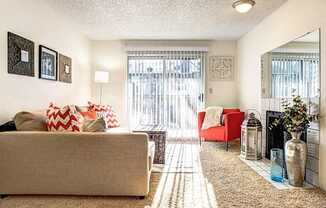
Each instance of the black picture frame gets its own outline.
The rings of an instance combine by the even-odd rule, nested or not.
[[[18,35],[11,32],[7,32],[8,50],[8,69],[7,69],[9,74],[23,75],[26,76],[34,77],[34,42]]]
[[[57,81],[58,79],[58,52],[45,46],[41,45],[39,47],[39,78],[53,81]]]

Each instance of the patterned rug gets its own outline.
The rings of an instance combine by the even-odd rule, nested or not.
[[[224,144],[222,143],[205,142],[202,147],[201,155],[201,162],[204,174],[213,185],[219,208],[228,208],[232,207],[243,208],[275,208],[279,207],[294,208],[326,208],[326,193],[317,188],[311,189],[300,188],[296,189],[280,190],[276,188],[255,172],[238,158],[240,147],[239,141],[232,142],[228,152],[225,151]]]
[[[200,150],[199,145],[193,142],[191,143],[186,143],[188,144],[177,142],[178,143],[173,142],[166,145],[166,160],[165,165],[154,164],[154,172],[167,173],[198,173],[200,165],[200,161],[199,152]]]
[[[153,201],[152,208],[156,208],[160,207],[165,208],[217,208],[214,192],[212,187],[205,178],[202,172],[199,154],[200,148],[197,143],[174,143],[167,145],[166,161],[166,165],[162,170],[162,174],[160,183]]]

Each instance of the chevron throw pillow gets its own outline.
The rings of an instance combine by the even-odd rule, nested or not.
[[[83,116],[78,112],[74,106],[66,106],[62,108],[56,106],[52,103],[51,103],[47,111],[47,125],[48,131],[63,132],[81,132],[82,130],[83,120]]]
[[[88,102],[89,105],[88,108],[89,111],[96,111],[97,113],[97,118],[104,118],[104,119],[106,122],[108,128],[112,128],[119,127],[120,125],[116,114],[111,105],[101,105],[95,104],[91,102]]]

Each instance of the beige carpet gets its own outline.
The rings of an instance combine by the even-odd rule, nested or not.
[[[326,208],[326,193],[317,188],[313,189],[303,189],[303,188],[287,190],[278,190],[272,185],[241,161],[238,156],[240,148],[239,145],[239,141],[231,142],[231,147],[228,152],[225,151],[224,144],[218,143],[204,142],[201,153],[201,162],[203,171],[209,182],[212,183],[215,190],[215,195],[217,199],[217,204],[219,208],[228,208],[233,207],[242,208],[307,208],[311,207],[318,208]]]

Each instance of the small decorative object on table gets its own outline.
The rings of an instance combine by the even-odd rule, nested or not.
[[[303,131],[305,131],[309,126],[310,121],[314,118],[308,114],[307,107],[303,102],[300,96],[293,95],[292,103],[286,100],[283,100],[282,105],[284,112],[284,116],[280,119],[275,120],[272,126],[278,126],[281,122],[285,128],[292,135],[292,139],[286,142],[285,147],[285,158],[289,184],[296,187],[302,187],[304,182],[306,162],[307,158],[307,144],[299,139]]]
[[[283,150],[278,148],[275,148],[271,149],[271,170],[271,179],[278,182],[283,182],[284,178],[284,159]]]
[[[243,122],[241,126],[241,157],[248,160],[258,160],[262,159],[262,125],[260,121],[255,117],[255,113],[251,113],[247,112],[247,117]],[[259,115],[259,114],[256,110],[255,112]]]

